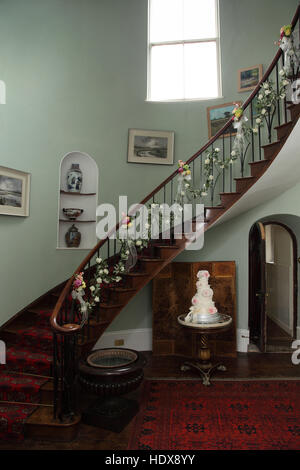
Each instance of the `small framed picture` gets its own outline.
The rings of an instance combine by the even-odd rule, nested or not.
[[[174,131],[155,131],[135,129],[129,129],[128,148],[128,162],[133,163],[140,163],[157,164],[172,165],[174,161]]]
[[[208,131],[208,135],[209,139],[216,135],[233,115],[232,116],[232,112],[236,105],[241,105],[241,102],[232,102],[210,107],[207,108]],[[224,137],[228,137],[228,136],[236,134],[236,128],[235,130],[232,125],[228,129],[226,134],[224,134]]]
[[[27,216],[29,215],[30,178],[30,174],[20,171],[0,166],[0,215]]]
[[[241,92],[253,90],[257,85],[261,79],[262,77],[262,64],[260,64],[255,66],[241,69],[238,70],[238,91]]]

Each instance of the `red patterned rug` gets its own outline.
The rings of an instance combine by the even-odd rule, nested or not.
[[[200,381],[166,381],[145,381],[141,395],[141,401],[140,410],[133,424],[128,450],[300,450],[300,381],[215,381],[211,387],[204,387]]]

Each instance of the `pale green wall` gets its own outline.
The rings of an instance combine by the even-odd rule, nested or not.
[[[147,0],[0,0],[0,79],[5,81],[7,86],[7,104],[0,107],[0,164],[32,173],[30,217],[25,219],[0,215],[1,273],[0,296],[1,300],[0,325],[24,306],[70,274],[85,254],[56,250],[56,230],[59,163],[63,155],[72,150],[80,150],[94,157],[100,168],[100,201],[115,202],[119,194],[127,194],[130,201],[138,201],[171,172],[172,167],[126,164],[128,128],[162,129],[175,131],[175,160],[190,157],[207,139],[206,107],[213,104],[246,98],[247,94],[237,94],[236,72],[238,68],[261,63],[266,67],[272,59],[276,50],[274,43],[281,25],[290,21],[298,2],[294,0],[279,1],[269,0],[220,0],[223,79],[223,99],[214,102],[158,103],[146,103],[146,48]],[[117,329],[146,327],[151,325],[151,287],[139,294],[116,321],[112,328]]]

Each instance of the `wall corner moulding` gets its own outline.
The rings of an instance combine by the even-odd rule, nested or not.
[[[57,242],[57,249],[91,249],[97,243],[96,234],[96,213],[98,198],[98,167],[94,159],[86,153],[78,151],[73,151],[66,154],[61,160],[60,169],[58,215]]]

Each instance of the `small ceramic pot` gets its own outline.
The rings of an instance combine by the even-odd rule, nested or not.
[[[84,211],[83,209],[75,208],[64,208],[62,209],[65,216],[70,220],[76,220]]]
[[[75,247],[75,248],[79,246],[81,241],[81,234],[75,225],[73,224],[68,230],[65,235],[65,240],[68,247]]]

